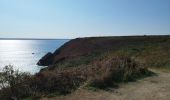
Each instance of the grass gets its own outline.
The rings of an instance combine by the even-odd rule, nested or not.
[[[98,45],[100,46],[96,49],[105,48],[98,44],[101,43],[102,45],[102,41],[110,41],[114,40],[113,45],[109,45],[109,49],[103,50],[102,51],[102,52],[95,53],[95,51],[94,51],[90,54],[87,55],[89,56],[83,56],[79,58],[72,58],[65,62],[67,65],[61,64],[64,66],[70,66],[70,67],[82,65],[84,64],[85,65],[89,64],[92,61],[97,59],[95,58],[101,58],[105,53],[107,56],[108,52],[110,56],[111,54],[112,56],[121,54],[131,56],[129,57],[135,58],[136,61],[137,59],[140,64],[141,62],[143,66],[150,67],[155,67],[157,68],[164,67],[164,68],[169,70],[170,66],[170,37],[168,36],[160,36],[154,37],[150,36],[147,36],[143,37],[113,37],[99,38],[95,38],[87,39],[88,43],[96,45]],[[95,45],[94,48],[96,48]],[[104,45],[106,45],[105,43]],[[119,45],[120,44],[122,45]]]
[[[64,68],[67,67],[65,68],[72,67],[78,67],[82,65],[86,65],[89,64],[97,59],[102,55],[98,53],[94,53],[90,55],[86,55],[75,58],[70,59],[66,60],[63,62],[61,62],[55,65],[56,66],[63,68]]]

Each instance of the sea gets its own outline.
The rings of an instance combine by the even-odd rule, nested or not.
[[[45,68],[41,66],[36,65],[38,64],[37,63],[45,54],[49,52],[53,52],[60,47],[65,43],[69,41],[68,39],[56,39],[52,40],[0,40],[0,70],[2,71],[4,67],[8,65],[12,65],[14,69],[14,70],[18,70],[21,72],[28,72],[32,74],[34,74],[40,71],[40,69]]]

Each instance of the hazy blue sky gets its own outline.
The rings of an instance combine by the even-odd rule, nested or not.
[[[130,35],[134,35],[155,34],[155,35],[162,34],[170,34],[170,0],[0,0],[0,38],[71,38],[89,36],[101,36]]]

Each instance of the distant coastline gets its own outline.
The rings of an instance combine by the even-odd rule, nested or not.
[[[72,40],[70,39],[66,39],[62,38],[64,39],[60,38],[61,39],[53,38],[0,38],[0,40]]]

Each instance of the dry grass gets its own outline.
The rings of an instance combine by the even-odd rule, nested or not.
[[[18,99],[28,97],[38,98],[40,97],[47,96],[50,94],[65,94],[70,93],[75,90],[80,86],[81,86],[85,83],[88,83],[87,86],[103,89],[114,85],[118,83],[118,82],[122,82],[132,80],[146,73],[147,69],[140,67],[135,61],[130,58],[126,56],[113,56],[115,57],[110,57],[103,59],[96,60],[91,63],[87,65],[83,65],[80,67],[60,68],[53,70],[49,70],[43,71],[33,76],[28,76],[24,78],[22,78],[22,80],[11,87],[7,88],[3,88],[0,92],[4,92],[4,91],[8,90],[6,93],[8,97],[14,97]],[[21,80],[16,78],[15,78],[14,80]],[[11,92],[15,90],[15,93]]]
[[[120,56],[122,57],[116,56],[118,57],[113,57],[105,59],[99,60],[97,60],[93,62],[88,65],[83,65],[80,67],[60,68],[56,69],[52,71],[51,70],[47,71],[43,71],[35,76],[38,78],[41,85],[40,85],[44,91],[51,92],[57,92],[62,94],[69,93],[77,88],[81,85],[85,83],[88,83],[88,85],[93,86],[99,88],[104,88],[109,86],[113,86],[115,83],[120,82],[132,80],[134,80],[147,72],[147,69],[139,66],[138,65],[135,61],[130,58],[125,56]]]

